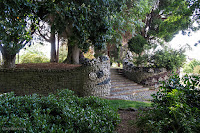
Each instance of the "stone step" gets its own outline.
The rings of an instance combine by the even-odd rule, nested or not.
[[[134,85],[130,86],[121,86],[123,87],[117,86],[113,87],[112,85],[111,90],[112,91],[125,90],[129,90],[127,89],[131,90],[136,89],[145,88],[145,87],[138,85]]]
[[[112,89],[110,93],[111,96],[116,95],[114,96],[121,95],[130,95],[136,93],[136,92],[145,91],[149,90],[149,88],[136,88],[132,89],[128,89],[120,90],[116,91],[115,89],[114,93]]]
[[[112,88],[117,87],[122,87],[131,86],[135,86],[139,84],[132,82],[134,83],[128,83],[122,84],[117,82],[115,83],[111,83]]]
[[[111,81],[116,81],[114,82],[119,81],[125,81],[134,82],[134,81],[129,80],[131,79],[127,79],[123,77],[124,78],[118,78],[112,79],[111,77]]]
[[[112,80],[111,78],[111,84],[128,84],[133,83],[134,85],[135,82],[128,80]]]
[[[132,93],[128,93],[123,95],[117,95],[107,96],[108,99],[121,99],[125,100],[140,101],[149,101],[153,99],[153,97],[151,95],[156,93],[156,91],[152,91],[151,90],[147,91],[141,91]]]
[[[120,75],[116,76],[112,76],[112,75],[109,77],[114,78],[127,78],[125,77]]]

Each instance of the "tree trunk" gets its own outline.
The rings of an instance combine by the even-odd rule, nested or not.
[[[50,62],[56,62],[56,44],[55,40],[56,42],[55,36],[55,32],[52,28],[51,31],[50,41],[51,45],[51,55],[50,59],[51,57]]]
[[[5,68],[14,68],[15,66],[16,54],[14,55],[12,55],[5,53],[6,54],[2,54],[3,58],[3,62],[2,67]]]
[[[57,64],[59,61],[59,51],[60,47],[59,42],[59,37],[58,35],[57,46],[56,59]]]
[[[70,46],[69,44],[68,48],[68,52],[67,59],[64,60],[63,63],[72,64],[79,64],[79,60],[80,50],[77,45],[73,46]]]
[[[73,64],[79,64],[79,60],[80,50],[77,45],[75,45],[72,50],[72,54]]]

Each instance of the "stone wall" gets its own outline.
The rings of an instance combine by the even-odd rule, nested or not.
[[[137,83],[147,86],[154,87],[152,88],[157,88],[161,85],[160,81],[165,81],[169,79],[169,74],[172,73],[168,71],[164,68],[159,68],[143,67],[138,67],[134,66],[134,64],[130,61],[126,59],[123,62],[123,71],[125,76],[131,80],[132,80]]]
[[[110,95],[110,90],[111,86],[110,81],[110,63],[108,57],[104,56],[97,59],[90,60],[86,59],[82,60],[82,66],[77,68],[68,70],[69,69],[0,69],[0,93],[3,93],[13,91],[18,95],[27,95],[35,93],[39,94],[46,95],[50,93],[55,93],[57,89],[69,89],[75,91],[75,93],[81,96],[103,96]]]

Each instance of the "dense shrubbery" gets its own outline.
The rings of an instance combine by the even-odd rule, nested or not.
[[[153,55],[148,55],[144,54],[144,55],[140,57],[140,56],[135,58],[134,63],[135,64],[138,66],[142,64],[142,65],[150,67],[165,68],[168,70],[175,70],[179,68],[183,65],[186,60],[186,56],[184,54],[185,51],[183,49],[177,50],[170,49],[168,48],[164,48],[166,49],[156,51]]]
[[[159,50],[155,52],[153,56],[151,56],[151,61],[153,61],[154,66],[157,67],[161,68],[163,67],[167,69],[168,70],[172,70],[180,68],[184,63],[186,60],[186,56],[184,54],[185,51],[181,49],[179,50],[167,49],[163,49],[165,50]]]
[[[153,96],[154,98],[153,102],[153,106],[154,108],[143,113],[140,118],[138,122],[138,125],[145,130],[149,132],[165,133],[169,132],[184,133],[196,133],[200,131],[200,92],[199,86],[200,82],[200,76],[185,76],[181,81],[179,77],[175,75],[175,76],[171,77],[168,83],[163,82],[163,86],[159,92]]]
[[[21,63],[44,63],[49,62],[49,60],[46,56],[45,58],[45,55],[41,55],[34,53],[28,53],[24,54],[21,58],[20,64]]]
[[[103,100],[99,98],[93,97],[82,98],[75,96],[73,92],[69,90],[58,91],[57,95],[51,94],[47,97],[41,96],[34,94],[31,96],[14,96],[14,93],[3,94],[0,98],[0,132],[6,132],[6,129],[13,129],[10,127],[16,128],[23,129],[29,132],[35,133],[40,132],[56,132],[63,133],[61,132],[91,133],[100,132],[98,133],[112,132],[119,121],[119,118],[117,113],[109,107],[109,105],[106,100]]]

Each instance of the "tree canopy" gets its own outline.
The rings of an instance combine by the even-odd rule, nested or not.
[[[150,42],[153,40],[159,40],[170,41],[178,31],[183,30],[183,31],[188,29],[195,30],[199,28],[191,26],[195,20],[199,24],[199,1],[193,0],[38,0],[13,0],[5,1],[1,0],[0,3],[1,12],[0,17],[0,49],[3,55],[5,61],[11,62],[14,60],[16,53],[28,43],[31,39],[32,34],[35,30],[35,26],[38,26],[40,21],[42,21],[50,25],[51,38],[52,46],[55,45],[55,37],[56,33],[60,37],[68,40],[69,52],[68,56],[70,55],[78,57],[80,51],[87,51],[92,44],[97,49],[106,48],[106,43],[120,44],[125,39],[129,40],[132,37],[140,35],[145,39]],[[10,63],[6,63],[8,68]]]

